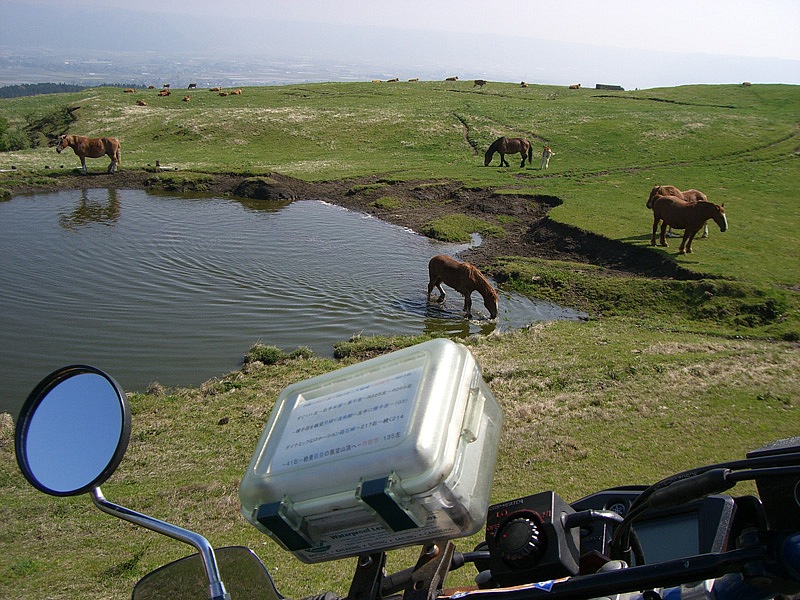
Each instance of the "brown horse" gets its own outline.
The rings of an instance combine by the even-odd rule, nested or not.
[[[657,185],[652,188],[646,205],[648,209],[652,209],[652,205],[656,197],[661,196],[674,196],[688,202],[693,202],[708,201],[707,196],[701,191],[694,189],[683,191],[672,185]],[[707,223],[704,222],[702,237],[707,239],[709,232]],[[672,236],[672,227],[668,227],[667,236]]]
[[[674,196],[688,202],[708,201],[707,196],[701,191],[694,189],[683,191],[674,186],[668,185],[657,185],[652,188],[646,205],[648,209],[651,209],[655,198],[659,196]]]
[[[476,267],[468,263],[462,263],[446,255],[437,255],[430,259],[428,267],[429,273],[429,281],[427,295],[428,301],[435,286],[441,294],[437,301],[444,302],[446,293],[441,286],[442,282],[465,296],[464,309],[467,318],[471,318],[471,293],[477,290],[483,298],[484,304],[493,319],[497,317],[498,307],[498,296],[491,284]]]
[[[684,234],[679,250],[679,254],[685,254],[692,253],[691,244],[696,234],[709,219],[713,219],[719,227],[721,232],[726,232],[728,225],[724,205],[717,205],[711,202],[687,202],[675,196],[657,196],[652,203],[654,219],[650,246],[656,246],[656,232],[659,222],[662,222],[660,236],[660,246],[666,247],[665,233],[668,225],[680,229],[684,229]]]
[[[511,138],[501,137],[491,144],[485,155],[484,165],[488,167],[496,151],[500,154],[501,161],[500,166],[511,166],[505,159],[505,154],[513,154],[520,153],[522,157],[520,168],[525,167],[526,157],[529,163],[532,161],[532,145],[528,140],[521,138]]]
[[[68,135],[61,135],[56,149],[59,154],[68,147],[72,148],[81,161],[82,171],[85,175],[87,172],[85,157],[94,158],[99,158],[105,155],[109,156],[111,160],[107,173],[115,173],[121,160],[121,147],[120,143],[117,139],[109,137],[97,138],[90,138],[82,136]]]

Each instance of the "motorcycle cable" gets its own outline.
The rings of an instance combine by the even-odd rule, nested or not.
[[[621,524],[616,528],[611,543],[611,557],[629,561],[632,550],[631,545],[632,525],[646,510],[678,505],[713,494],[721,493],[735,486],[738,482],[768,477],[780,477],[800,473],[800,453],[788,453],[782,455],[750,458],[707,466],[682,472],[666,478],[646,489],[633,502]]]
[[[793,452],[784,454],[742,459],[693,468],[682,472],[671,475],[650,486],[640,494],[632,504],[629,512],[636,509],[641,504],[647,502],[648,498],[659,489],[670,485],[676,481],[702,474],[710,470],[721,469],[727,469],[731,471],[736,471],[766,467],[774,467],[800,464],[800,453]]]

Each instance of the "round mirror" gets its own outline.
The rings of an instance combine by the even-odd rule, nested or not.
[[[130,434],[130,411],[124,392],[110,376],[92,366],[74,365],[57,370],[41,381],[27,398],[18,418],[15,436],[17,462],[26,479],[36,488],[46,493],[59,496],[74,495],[84,493],[100,485],[114,472],[126,450]]]

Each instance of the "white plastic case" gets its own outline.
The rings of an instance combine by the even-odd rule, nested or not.
[[[485,522],[502,421],[502,412],[481,376],[480,368],[466,346],[440,338],[285,387],[277,400],[239,489],[244,518],[307,564],[468,535],[479,531]]]

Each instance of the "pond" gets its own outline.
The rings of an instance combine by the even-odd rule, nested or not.
[[[277,346],[286,351],[305,345],[319,355],[331,356],[334,344],[356,335],[446,333],[460,336],[522,327],[534,321],[581,318],[573,311],[501,290],[499,318],[491,322],[477,292],[473,298],[474,321],[462,319],[463,298],[451,289],[443,308],[426,303],[427,261],[436,253],[454,254],[465,247],[441,244],[397,226],[317,200],[286,202],[253,202],[224,198],[167,197],[138,190],[87,189],[18,196],[0,204],[0,366],[5,379],[0,398],[0,410],[16,414],[28,393],[45,374],[69,363],[87,363],[108,371],[127,391],[144,390],[154,380],[166,386],[196,385],[240,367],[242,357],[255,342]]]

